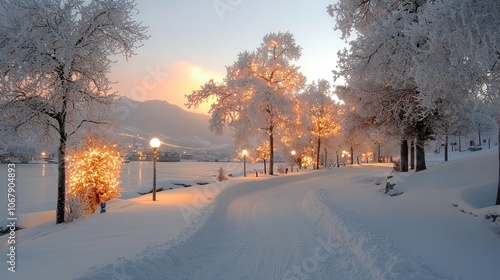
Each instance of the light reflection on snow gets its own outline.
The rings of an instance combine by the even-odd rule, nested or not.
[[[18,201],[17,202],[17,209],[18,213],[28,213],[33,211],[48,210],[55,209],[57,198],[57,164],[16,164],[17,177],[16,177]],[[225,162],[157,162],[157,181],[174,179],[183,180],[198,180],[208,182],[213,182],[218,170],[221,166],[225,169],[228,174],[242,172],[243,168],[243,163]],[[131,162],[123,165],[120,180],[121,182],[120,187],[125,191],[129,191],[135,189],[144,185],[151,184],[153,176],[153,162]],[[4,183],[7,179],[7,164],[0,164],[0,193],[5,194],[8,186]],[[263,168],[262,164],[247,164],[247,171],[250,172],[256,168],[261,169]],[[6,200],[1,199],[0,202],[0,209],[7,209]],[[0,214],[0,220],[4,218],[4,214]]]

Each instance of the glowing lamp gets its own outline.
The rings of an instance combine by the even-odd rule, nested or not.
[[[153,148],[157,148],[159,147],[161,143],[159,139],[157,138],[152,138],[150,141],[150,146]]]
[[[248,153],[249,152],[245,149],[243,150],[242,151],[243,156],[244,158],[244,177],[246,177],[246,156]]]
[[[150,141],[150,145],[153,149],[153,189],[152,193],[153,197],[153,201],[156,201],[156,165],[157,149],[160,145],[161,141],[157,138],[152,138]]]

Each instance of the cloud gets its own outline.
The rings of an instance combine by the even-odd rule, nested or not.
[[[114,70],[111,76],[111,80],[117,80],[118,82],[114,87],[120,94],[138,101],[153,100],[163,100],[187,110],[185,106],[186,100],[185,95],[189,94],[211,79],[218,81],[222,81],[224,75],[213,71],[204,69],[200,66],[191,63],[186,61],[177,61],[179,62],[157,64],[153,66],[145,66],[142,70],[134,69],[119,68]],[[207,114],[210,104],[202,104],[200,107],[192,111]]]

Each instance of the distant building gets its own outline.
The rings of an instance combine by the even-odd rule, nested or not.
[[[180,162],[181,160],[181,156],[178,152],[168,151],[166,152],[160,152],[158,157],[158,161],[161,162]]]
[[[3,153],[5,154],[1,154],[0,157],[0,161],[3,163],[7,163],[11,162],[12,158],[11,154],[9,153]]]
[[[147,155],[140,151],[132,151],[134,152],[130,152],[126,155],[125,160],[134,161],[145,161],[147,159]]]
[[[181,157],[182,160],[194,160],[194,155],[192,154],[182,154]]]

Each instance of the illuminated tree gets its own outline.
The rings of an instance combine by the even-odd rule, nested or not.
[[[88,215],[93,214],[101,202],[105,202],[120,196],[119,179],[123,159],[120,154],[115,145],[105,144],[94,137],[88,139],[86,147],[80,151],[78,151],[67,157],[68,163],[67,196],[71,196],[78,197],[81,202],[84,206],[84,214]]]
[[[226,67],[226,76],[222,83],[217,83],[212,80],[205,84],[199,89],[186,96],[188,100],[186,104],[187,108],[196,107],[206,101],[215,100],[209,112],[211,114],[210,129],[217,134],[222,134],[226,125],[233,129],[236,143],[248,142],[252,138],[264,136],[269,140],[270,167],[269,174],[273,174],[275,139],[276,131],[283,128],[289,120],[293,118],[293,108],[295,104],[294,95],[304,86],[305,78],[299,71],[299,67],[291,63],[301,57],[301,49],[296,43],[293,34],[287,33],[270,33],[264,36],[261,46],[252,52],[245,51],[238,55],[238,60],[232,65]]]
[[[332,88],[328,81],[324,80],[319,80],[316,82],[314,81],[305,88],[304,92],[300,95],[300,99],[304,100],[304,105],[302,113],[303,124],[314,138],[316,146],[316,169],[319,169],[320,163],[320,154],[322,141],[332,136],[340,131],[340,126],[337,113],[338,109],[337,104],[332,99]]]
[[[313,145],[314,138],[306,124],[307,124],[307,118],[304,111],[308,105],[305,99],[301,98],[301,95],[297,95],[296,102],[292,112],[294,116],[285,124],[280,127],[278,138],[279,147],[278,148],[282,155],[289,157],[292,162],[297,163],[301,167],[300,163],[302,155],[311,154],[310,151],[314,150]],[[294,158],[290,157],[291,150],[297,152]]]
[[[370,118],[364,118],[360,116],[356,109],[356,104],[350,104],[346,98],[342,111],[341,109],[342,134],[342,138],[341,142],[344,144],[347,144],[350,149],[351,164],[354,164],[354,155],[356,151],[360,154],[369,146],[367,142],[370,141],[370,133],[373,129],[372,123]],[[372,143],[376,141],[373,139]]]
[[[264,174],[267,174],[267,171],[266,160],[270,158],[270,145],[268,141],[264,141],[262,144],[255,148],[256,159],[261,159],[263,160],[264,168]]]
[[[35,0],[0,0],[0,86],[1,130],[7,130],[15,137],[44,138],[52,143],[58,141],[58,191],[56,223],[64,223],[65,199],[66,165],[65,160],[68,141],[78,130],[90,124],[99,124],[108,123],[114,98],[107,75],[116,55],[132,56],[135,50],[143,40],[147,39],[146,28],[132,19],[137,10],[134,0],[91,0],[87,1],[75,0],[45,1]]]

